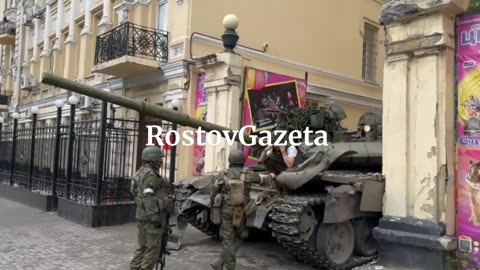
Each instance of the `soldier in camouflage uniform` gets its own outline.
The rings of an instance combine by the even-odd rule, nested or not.
[[[229,156],[230,167],[225,173],[224,178],[217,180],[215,190],[211,196],[212,214],[211,220],[216,224],[221,224],[222,250],[221,257],[211,264],[212,268],[216,270],[234,270],[236,263],[236,253],[242,240],[246,238],[248,232],[246,226],[246,221],[250,215],[254,214],[256,209],[256,205],[249,195],[251,184],[256,183],[263,185],[267,185],[271,184],[272,178],[268,176],[262,177],[258,174],[243,167],[245,160],[244,152],[239,150],[233,150]]]
[[[132,180],[131,191],[135,196],[137,206],[136,213],[136,218],[138,221],[138,240],[139,248],[135,251],[135,255],[130,264],[130,270],[152,270],[155,266],[159,258],[160,252],[160,248],[163,232],[168,227],[167,213],[173,213],[173,204],[172,199],[169,195],[173,186],[160,176],[159,173],[164,155],[163,151],[157,147],[148,147],[143,150],[142,154],[143,166],[137,171]]]

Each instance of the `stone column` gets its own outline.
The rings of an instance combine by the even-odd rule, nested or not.
[[[92,41],[93,36],[91,31],[91,27],[92,15],[90,10],[92,7],[92,0],[86,0],[85,5],[85,24],[80,34],[80,39],[78,45],[79,50],[81,53],[78,66],[80,70],[79,71],[79,78],[83,78],[88,75],[87,67],[89,67],[93,62],[92,60],[94,51],[90,52],[87,48],[88,48]]]
[[[40,19],[35,18],[34,21],[35,28],[34,29],[34,36],[33,51],[33,55],[31,59],[32,64],[33,63],[36,63],[38,60],[38,46],[40,34]]]
[[[26,26],[25,29],[25,42],[23,63],[23,67],[28,69],[29,65],[30,67],[29,54],[29,49],[31,41],[31,28],[28,26]]]
[[[88,34],[92,33],[91,32],[91,25],[92,15],[90,9],[91,9],[92,1],[93,0],[85,0],[85,22],[84,27],[82,30],[81,35],[89,33]]]
[[[63,25],[64,15],[64,0],[58,0],[57,5],[57,11],[56,30],[56,40],[54,45],[53,48],[54,51],[58,51],[61,50],[61,29]]]
[[[50,68],[50,48],[49,37],[51,26],[51,6],[52,2],[50,1],[46,1],[45,22],[45,27],[43,35],[43,49],[41,53],[41,57],[39,71],[41,75],[44,71],[51,69]]]
[[[68,57],[65,57],[64,70],[64,75],[66,78],[73,79],[74,76],[75,66],[77,66],[75,62],[76,55],[75,50],[76,45],[75,38],[75,18],[77,14],[77,10],[78,0],[73,0],[70,4],[70,17],[68,23],[68,36],[65,42],[65,55]]]
[[[111,29],[112,23],[111,18],[111,14],[112,4],[111,0],[104,0],[103,3],[103,15],[101,20],[98,26],[99,26],[100,34],[103,33],[104,33]]]
[[[45,18],[45,26],[43,40],[44,38],[44,45],[43,50],[41,56],[46,57],[50,56],[49,55],[49,36],[51,24],[51,1],[47,1],[46,5]]]
[[[387,57],[384,68],[383,111],[383,171],[386,177],[386,185],[383,217],[373,234],[379,243],[379,263],[389,269],[445,269],[445,255],[456,247],[453,212],[446,209],[455,204],[455,198],[450,196],[453,186],[447,188],[445,182],[447,176],[451,185],[454,181],[455,137],[454,56],[455,41],[454,36],[455,15],[465,10],[465,1],[447,0],[434,2],[411,1],[392,1],[384,5],[380,21],[385,25],[387,41],[386,45]]]

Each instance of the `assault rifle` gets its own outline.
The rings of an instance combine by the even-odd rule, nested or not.
[[[156,266],[155,270],[159,270],[159,266],[160,266],[160,270],[164,269],[166,265],[166,256],[172,255],[171,254],[167,249],[167,245],[169,237],[172,231],[170,227],[169,221],[170,219],[170,214],[167,213],[166,218],[166,227],[164,231],[163,232],[162,239],[160,247],[160,252],[158,260]],[[175,196],[172,198],[173,197],[169,196],[169,200],[171,199],[173,205],[175,205]]]

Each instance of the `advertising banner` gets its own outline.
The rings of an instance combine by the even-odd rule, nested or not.
[[[305,106],[307,82],[305,79],[296,78],[247,67],[246,72],[244,95],[243,118],[242,126],[250,125],[255,126],[255,134],[263,130],[270,130],[274,128],[276,124],[276,112],[280,108],[296,108]],[[255,147],[244,146],[244,150],[247,158],[246,166],[256,163],[262,150]],[[252,130],[246,130],[252,134]]]
[[[204,88],[205,74],[200,74],[197,81],[196,98],[196,110],[195,117],[202,120],[206,121],[207,113],[207,100],[208,94]],[[194,175],[198,175],[204,172],[205,145],[206,140],[205,136],[202,136],[201,141],[202,145],[199,145],[195,138],[194,151]]]
[[[456,59],[457,65],[458,101],[458,145],[457,188],[457,230],[459,250],[474,258],[478,261],[480,258],[480,15],[473,15],[462,17],[457,19],[457,55]]]

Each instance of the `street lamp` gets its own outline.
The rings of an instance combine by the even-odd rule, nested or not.
[[[78,97],[74,96],[71,96],[69,97],[67,102],[71,105],[77,105],[79,101]]]
[[[23,34],[24,36],[24,32],[25,8],[32,8],[34,4],[33,0],[16,0],[16,8],[20,8],[20,24],[18,52],[18,58],[16,70],[17,78],[15,88],[15,97],[14,110],[16,110],[18,106],[20,94],[22,69],[23,61],[23,53],[24,39]]]
[[[20,115],[16,112],[15,111],[12,115],[12,117],[15,121],[16,120],[20,118]]]
[[[36,106],[32,106],[30,110],[33,115],[35,115],[39,113],[39,108]]]
[[[54,103],[56,107],[60,109],[63,108],[64,104],[64,101],[62,100],[56,100]]]
[[[223,24],[226,30],[222,36],[223,43],[225,50],[223,51],[227,52],[234,53],[233,49],[234,49],[236,45],[239,38],[239,37],[235,30],[236,30],[239,24],[239,20],[238,20],[237,16],[236,16],[232,14],[229,14],[225,16],[223,20]]]

